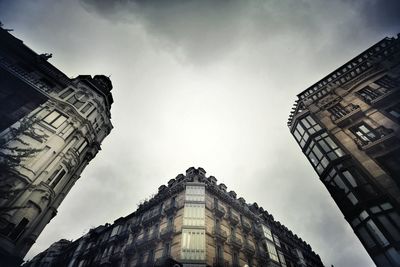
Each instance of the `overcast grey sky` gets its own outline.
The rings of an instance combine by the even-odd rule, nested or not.
[[[76,0],[64,1],[39,0],[25,1],[20,0],[8,1],[0,0],[0,20],[30,47],[39,53],[53,53],[52,63],[71,77],[81,74],[110,74],[114,86],[113,95],[112,120],[115,128],[103,143],[102,150],[85,170],[82,176],[60,207],[58,214],[45,229],[27,256],[29,259],[61,238],[76,239],[91,228],[129,214],[135,210],[139,201],[156,192],[157,187],[192,166],[203,168],[249,202],[257,202],[311,245],[327,266],[369,267],[374,265],[290,134],[286,124],[291,107],[298,93],[386,36],[394,36],[400,30],[399,1],[371,0],[311,1],[307,0],[199,1],[172,0],[168,1],[121,0],[117,1]]]

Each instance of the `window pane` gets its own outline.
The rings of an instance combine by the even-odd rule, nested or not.
[[[60,98],[63,99],[70,95],[74,90],[70,88],[64,92],[60,95]]]
[[[60,115],[61,115],[60,113],[56,111],[53,111],[45,117],[44,120],[46,123],[50,124]]]
[[[60,115],[52,124],[53,127],[57,128],[63,124],[67,119],[68,118],[62,115]]]
[[[364,227],[360,227],[357,232],[359,233],[360,238],[368,248],[374,247],[375,245],[375,243],[369,234]]]
[[[400,234],[398,230],[396,228],[388,219],[385,215],[382,215],[378,217],[379,221],[381,222],[384,227],[396,241],[399,241],[400,239]]]
[[[388,245],[389,243],[385,237],[382,233],[378,228],[374,222],[371,219],[367,221],[367,226],[368,228],[381,245],[384,246]]]

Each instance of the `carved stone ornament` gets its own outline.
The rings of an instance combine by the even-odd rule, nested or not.
[[[319,108],[324,109],[325,109],[329,106],[331,106],[339,102],[340,102],[341,98],[335,94],[333,93],[331,93],[319,101],[318,102],[317,104]]]

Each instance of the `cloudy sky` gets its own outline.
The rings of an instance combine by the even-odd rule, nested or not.
[[[60,207],[58,214],[45,229],[27,256],[27,260],[61,238],[76,239],[91,228],[114,220],[135,210],[138,202],[156,192],[157,187],[192,166],[200,166],[226,184],[249,202],[257,202],[310,244],[327,266],[369,267],[374,265],[290,134],[286,125],[289,112],[297,94],[330,72],[386,36],[396,35],[400,28],[399,1],[359,0],[324,1],[294,0],[213,1],[175,0],[166,1],[118,0],[114,1],[78,0],[61,1],[41,0],[0,0],[0,20],[30,47],[39,53],[53,53],[52,63],[71,77],[81,74],[111,74],[115,102],[112,108],[112,120],[115,128],[102,145],[102,150],[86,169],[80,179]]]

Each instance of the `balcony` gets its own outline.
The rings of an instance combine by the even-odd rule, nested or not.
[[[237,225],[239,222],[239,217],[231,211],[228,214],[228,218],[233,225]]]
[[[175,226],[168,226],[164,228],[163,228],[160,233],[160,238],[164,240],[172,239],[175,233],[176,233],[176,229]]]
[[[135,250],[142,250],[147,249],[153,245],[156,244],[159,238],[159,237],[158,233],[153,233],[148,236],[143,236],[143,237],[136,240],[134,244],[135,244]]]
[[[243,246],[243,250],[245,254],[250,255],[254,255],[255,251],[255,247],[247,241],[245,241]]]
[[[338,126],[341,127],[345,126],[349,124],[362,117],[363,116],[363,112],[361,110],[360,106],[352,104],[350,104],[340,109],[340,111],[334,112],[331,116],[332,121]]]
[[[356,145],[357,143],[358,148],[364,151],[369,154],[374,153],[381,151],[389,151],[391,147],[392,147],[397,144],[397,140],[393,130],[391,129],[385,128],[384,126],[380,126],[376,128],[371,132],[375,135],[375,137],[368,140],[359,138],[358,136],[355,140]]]
[[[258,227],[254,227],[253,231],[254,233],[255,238],[259,240],[264,238],[264,235],[262,229],[261,229]]]
[[[358,91],[358,95],[363,99],[363,101],[374,107],[377,107],[382,105],[393,99],[398,91],[395,89],[390,89],[383,87],[376,89],[369,88],[365,88]]]
[[[177,203],[175,202],[170,203],[166,204],[164,210],[167,215],[169,215],[174,214],[177,210]]]
[[[241,224],[242,226],[243,231],[247,233],[251,231],[251,224],[246,221],[243,219]]]
[[[221,218],[224,217],[225,213],[226,213],[224,208],[218,205],[214,205],[214,212],[216,216]]]
[[[214,238],[222,242],[225,242],[227,239],[227,235],[226,231],[223,230],[219,227],[214,227],[212,234],[213,234]]]
[[[142,224],[144,225],[148,225],[157,221],[162,217],[162,214],[160,210],[158,210],[156,211],[158,212],[149,214],[151,213],[146,214],[146,216],[143,216],[142,220]]]
[[[231,235],[229,239],[229,243],[233,248],[240,249],[242,246],[242,242],[239,238],[234,235]]]

